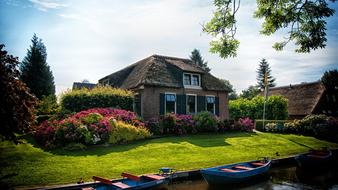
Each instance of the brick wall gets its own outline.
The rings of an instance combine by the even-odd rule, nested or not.
[[[144,87],[144,89],[138,93],[142,94],[141,95],[141,113],[142,117],[146,120],[149,119],[153,117],[159,117],[160,109],[160,93],[164,93],[189,94],[195,94],[198,96],[215,95],[213,96],[219,97],[219,114],[220,118],[224,119],[228,119],[229,117],[228,106],[228,93],[224,92],[209,91],[205,91],[201,89],[183,89],[171,88],[149,87]]]

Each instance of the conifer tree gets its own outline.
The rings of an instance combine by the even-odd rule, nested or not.
[[[276,86],[275,81],[274,83],[275,79],[271,74],[271,69],[268,62],[264,58],[260,61],[259,66],[257,72],[257,84],[258,88],[262,90],[265,89],[265,82],[264,78],[266,72],[267,75],[268,83],[268,87],[272,87]]]
[[[54,97],[55,91],[54,78],[49,66],[46,61],[47,59],[47,55],[46,48],[41,39],[39,39],[35,33],[31,41],[33,43],[28,50],[26,56],[21,63],[20,68],[20,79],[25,83],[26,83],[31,92],[39,99],[41,99],[45,96],[53,95]]]
[[[194,49],[191,53],[190,58],[194,64],[195,64],[204,69],[205,71],[210,72],[210,68],[207,65],[208,62],[206,60],[205,62],[201,55],[199,50],[198,49]]]

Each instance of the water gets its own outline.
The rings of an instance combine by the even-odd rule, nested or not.
[[[260,179],[243,184],[231,185],[226,185],[218,187],[211,187],[202,179],[177,183],[172,184],[168,186],[168,190],[225,190],[223,189],[230,190],[234,189],[243,190],[309,190],[313,189],[334,190],[338,190],[338,171],[336,166],[331,167],[318,171],[305,171],[298,168],[294,166],[285,166],[287,167],[271,168],[268,175]]]

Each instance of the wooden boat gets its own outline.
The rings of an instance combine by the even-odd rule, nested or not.
[[[124,178],[121,179],[111,180],[96,176],[93,176],[93,180],[96,181],[101,182],[102,186],[98,186],[94,189],[106,190],[104,189],[115,190],[135,190],[153,188],[163,185],[169,182],[169,176],[163,176],[156,174],[150,174],[138,176],[127,173],[123,173],[120,175]]]
[[[269,169],[271,164],[271,160],[265,159],[263,160],[259,160],[253,161],[234,164],[215,167],[203,169],[202,168],[201,173],[204,178],[208,183],[210,185],[217,185],[233,183],[238,183],[249,180],[267,173]]]
[[[304,168],[316,168],[324,166],[328,164],[332,156],[332,152],[329,150],[310,150],[308,153],[302,154],[297,155],[295,158],[299,167]]]

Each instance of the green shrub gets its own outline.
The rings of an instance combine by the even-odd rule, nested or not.
[[[146,129],[142,127],[140,127],[136,128],[136,127],[129,124],[125,123],[121,121],[117,121],[113,119],[112,119],[108,122],[110,122],[112,128],[110,133],[108,142],[112,144],[115,144],[129,142],[135,140],[137,140],[147,138],[151,136],[150,132]]]
[[[232,100],[229,102],[229,106],[230,118],[237,120],[240,118],[243,118],[248,117],[252,119],[260,119],[263,117],[264,97],[260,96],[257,96],[250,100],[241,98],[236,100]],[[281,96],[270,96],[266,104],[266,119],[271,120],[281,120],[286,119],[288,115],[287,108],[287,99]]]
[[[52,115],[58,113],[60,110],[58,103],[57,105],[56,96],[54,95],[50,95],[48,96],[42,96],[44,97],[40,100],[39,100],[37,105],[36,106],[36,115]]]
[[[100,86],[90,90],[85,88],[69,91],[64,93],[61,98],[61,109],[66,110],[72,112],[76,112],[92,108],[96,108],[99,107],[103,108],[112,107],[119,108],[127,110],[133,110],[133,93],[130,91],[108,87]]]
[[[210,112],[204,111],[205,112],[200,112],[193,116],[193,118],[196,123],[196,130],[199,132],[216,132],[218,129],[218,125],[216,117],[212,114]]]
[[[103,117],[101,114],[97,113],[91,113],[86,116],[82,118],[83,123],[85,124],[89,124],[98,123]]]

